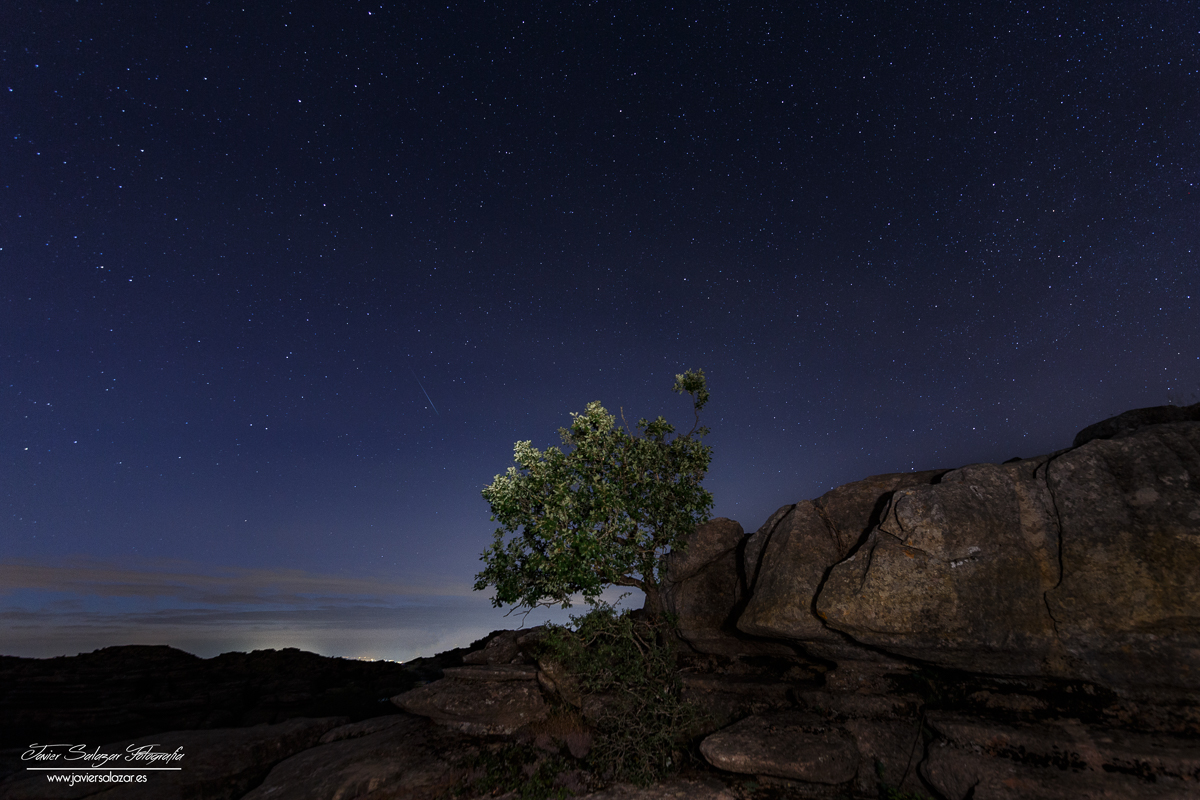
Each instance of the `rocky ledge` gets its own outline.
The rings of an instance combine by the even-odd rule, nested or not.
[[[875,476],[782,508],[750,536],[733,520],[717,519],[698,528],[685,551],[670,558],[664,602],[679,617],[685,694],[706,713],[694,757],[676,778],[646,789],[618,785],[596,790],[595,775],[558,774],[557,786],[598,800],[668,798],[867,797],[998,798],[1188,798],[1200,797],[1200,404],[1129,412],[1083,430],[1070,449],[1004,464]],[[139,742],[184,742],[202,757],[150,793],[94,787],[55,788],[17,774],[0,786],[0,798],[67,797],[438,798],[471,785],[488,753],[513,740],[582,757],[590,743],[585,732],[555,729],[554,708],[574,708],[584,720],[596,717],[598,699],[581,696],[556,665],[536,661],[537,631],[500,631],[438,666],[435,678],[391,698],[403,712],[354,721],[347,717],[297,719],[252,727],[156,734]]]
[[[1002,464],[875,476],[837,488],[818,499],[783,506],[750,536],[734,520],[716,519],[698,528],[685,551],[669,558],[664,600],[689,648],[683,664],[686,694],[707,713],[708,730],[699,732],[699,754],[731,791],[767,784],[804,796],[879,797],[882,784],[916,796],[948,798],[1200,797],[1200,407],[1140,409],[1084,429],[1068,450]],[[573,704],[589,717],[588,699],[574,696],[551,664],[537,664],[530,652],[537,633],[503,632],[466,660],[475,664],[394,699],[401,707],[461,731],[502,733],[526,730],[555,702]]]

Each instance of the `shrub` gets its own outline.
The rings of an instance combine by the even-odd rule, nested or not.
[[[591,708],[595,735],[587,760],[594,771],[606,780],[625,780],[645,786],[677,769],[690,731],[699,718],[699,711],[681,697],[682,684],[677,670],[674,638],[665,624],[639,620],[633,612],[617,613],[611,605],[598,602],[588,614],[572,618],[576,627],[551,626],[541,645],[541,656],[558,662],[572,675],[585,699],[585,708]]]

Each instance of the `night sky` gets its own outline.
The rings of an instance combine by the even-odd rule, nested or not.
[[[1193,2],[1051,3],[692,3],[536,2],[156,3],[5,0],[0,18],[0,653],[46,657],[120,644],[170,644],[208,657],[225,650],[296,646],[329,655],[404,659],[463,644],[494,628],[519,626],[470,587],[494,528],[479,490],[510,465],[517,439],[545,447],[588,401],[691,428],[690,400],[669,391],[676,372],[706,370],[715,511],[754,531],[775,509],[871,474],[999,461],[1066,448],[1079,428],[1133,407],[1200,401],[1200,18]]]

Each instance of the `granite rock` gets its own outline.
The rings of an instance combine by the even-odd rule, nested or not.
[[[937,485],[902,489],[893,495],[883,518],[857,551],[833,567],[816,601],[817,612],[829,626],[884,652],[971,672],[1079,679],[1122,690],[1193,692],[1200,688],[1200,503],[1200,422],[1149,426],[1112,440],[1094,440],[1072,450],[1005,465],[976,465],[947,473]]]
[[[854,779],[858,771],[860,757],[853,739],[839,726],[828,722],[818,715],[795,710],[785,710],[750,716],[705,738],[699,747],[701,752],[713,767],[731,772],[780,778],[819,784],[847,784]]]
[[[329,731],[322,744],[295,755],[276,765],[257,788],[245,795],[243,800],[318,800],[364,798],[404,798],[408,800],[432,800],[446,795],[464,775],[463,770],[455,764],[478,749],[471,738],[434,724],[427,719],[407,713]]]
[[[1021,723],[1006,723],[949,712],[930,712],[925,719],[940,738],[931,745],[920,770],[930,785],[946,798],[1065,800],[1076,798],[1126,798],[1133,800],[1194,797],[1200,794],[1200,746],[1195,739],[1145,734],[1083,724],[1077,719],[1053,719]]]
[[[836,488],[814,501],[805,501],[779,509],[745,544],[745,567],[751,594],[735,625],[746,634],[785,640],[802,645],[806,652],[827,659],[877,660],[881,656],[830,627],[816,614],[812,604],[832,567],[848,555],[874,525],[894,492],[906,487],[926,485],[942,476],[944,470],[878,475]]]
[[[393,697],[392,702],[406,712],[430,718],[439,723],[473,734],[508,734],[529,723],[546,717],[550,709],[539,687],[537,667],[528,665],[496,665],[492,666],[467,666],[446,669],[443,679]]]
[[[750,654],[793,655],[795,649],[780,643],[759,639],[738,630],[736,622],[747,599],[747,586],[741,569],[742,551],[746,538],[741,525],[733,520],[718,518],[701,525],[688,537],[686,550],[668,555],[662,591],[664,609],[678,617],[678,634],[697,652],[729,656]]]
[[[1076,435],[1072,447],[1078,447],[1095,439],[1110,439],[1150,425],[1187,421],[1200,422],[1200,402],[1187,406],[1177,406],[1171,405],[1134,409],[1086,427]]]

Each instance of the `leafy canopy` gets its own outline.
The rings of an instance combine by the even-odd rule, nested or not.
[[[494,606],[513,604],[532,608],[543,604],[570,607],[569,596],[579,593],[592,603],[608,585],[633,586],[647,593],[646,610],[658,615],[661,561],[667,552],[685,547],[685,537],[710,516],[713,496],[700,485],[711,460],[711,449],[699,441],[709,430],[699,427],[699,412],[710,398],[702,369],[676,376],[673,392],[691,394],[697,422],[689,433],[670,437],[676,430],[662,417],[638,422],[636,432],[615,425],[616,419],[597,401],[588,404],[584,413],[572,413],[571,427],[558,430],[564,447],[538,451],[529,440],[515,443],[515,465],[482,491],[499,526],[493,543],[481,557],[487,566],[476,577],[475,590],[495,586]]]

